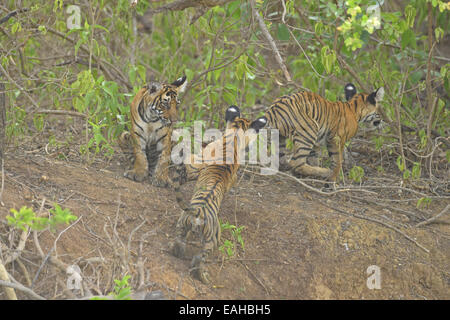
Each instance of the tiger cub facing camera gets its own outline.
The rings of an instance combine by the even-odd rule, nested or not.
[[[187,83],[185,75],[170,84],[166,84],[157,82],[152,82],[138,91],[131,104],[130,109],[131,131],[122,133],[119,139],[118,143],[123,151],[130,159],[134,159],[134,165],[132,169],[125,172],[124,176],[132,180],[138,181],[142,181],[147,178],[150,172],[152,184],[159,186],[166,186],[171,184],[171,180],[169,176],[169,168],[172,145],[171,139],[173,128],[173,124],[177,119],[178,94],[184,91]]]
[[[204,158],[205,164],[199,174],[190,203],[185,203],[179,188],[176,188],[176,198],[183,211],[176,225],[176,239],[171,248],[172,255],[181,258],[185,256],[187,240],[193,236],[196,241],[200,240],[201,248],[200,253],[194,255],[191,261],[191,271],[195,277],[205,283],[209,282],[209,275],[204,264],[210,253],[217,247],[220,240],[221,227],[218,216],[220,206],[225,195],[234,184],[239,166],[239,155],[249,144],[256,140],[258,131],[266,125],[267,121],[266,117],[261,117],[252,122],[240,117],[240,109],[235,106],[230,106],[226,112],[225,118],[227,122],[225,136],[211,143],[221,147],[216,149],[223,153],[224,164],[217,164]]]

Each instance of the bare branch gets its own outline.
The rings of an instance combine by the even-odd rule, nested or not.
[[[39,108],[39,106],[36,102],[25,89],[21,86],[13,79],[11,77],[3,67],[0,63],[0,73],[3,73],[9,82],[15,85],[20,91],[24,93],[27,98],[28,98],[35,108]]]
[[[6,22],[11,18],[18,14],[19,13],[23,13],[29,11],[28,7],[23,9],[21,9],[13,11],[8,14],[4,17],[0,19],[0,24],[2,24]]]
[[[223,5],[229,2],[234,1],[232,0],[175,0],[175,1],[152,10],[152,13],[159,13],[165,11],[180,11],[188,8],[195,7],[206,7],[211,8],[211,7]]]
[[[33,113],[42,114],[48,114],[63,115],[74,116],[76,117],[87,118],[87,115],[75,111],[61,110],[50,110],[44,109],[46,110],[38,110]]]
[[[448,212],[450,208],[450,205],[447,205],[440,213],[431,218],[421,222],[416,225],[416,227],[418,227],[430,224],[431,223],[432,223],[440,217]]]
[[[250,1],[252,12],[254,17],[257,21],[262,32],[264,36],[268,42],[274,54],[275,58],[279,65],[287,81],[288,82],[292,82],[291,76],[290,75],[285,65],[277,47],[265,24],[263,19],[256,9],[255,3],[254,0]]]
[[[1,280],[0,281],[0,285],[12,290],[12,289],[16,289],[24,292],[30,296],[31,297],[37,300],[46,300],[45,298],[37,294],[32,290],[18,283],[12,283],[7,281]],[[17,300],[17,297],[16,299],[13,300]]]
[[[5,87],[4,83],[0,83],[0,148],[1,170],[1,175],[2,173],[0,192],[0,205],[4,206],[3,200],[4,182],[4,178],[5,174],[4,169],[4,156],[6,132],[6,100]]]

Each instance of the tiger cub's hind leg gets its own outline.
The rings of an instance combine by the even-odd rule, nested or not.
[[[307,160],[316,147],[314,145],[315,141],[314,142],[308,141],[301,134],[296,133],[293,137],[294,143],[294,154],[292,158],[289,163],[292,171],[297,174],[308,176],[314,176],[323,178],[327,178],[331,172],[329,169],[316,166],[308,164]],[[312,139],[316,140],[316,136]]]
[[[320,144],[316,144],[315,146],[314,144],[313,150],[312,150],[307,158],[307,163],[312,166],[319,166],[319,157],[321,150],[321,146]]]

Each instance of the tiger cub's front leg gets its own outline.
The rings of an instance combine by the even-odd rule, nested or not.
[[[183,213],[178,220],[176,227],[176,237],[175,242],[171,245],[170,252],[175,256],[179,258],[183,258],[185,257],[186,247],[186,243],[188,234],[187,223],[187,219],[189,219],[189,215],[184,212]]]
[[[146,146],[147,142],[142,138],[138,138],[132,135],[134,155],[135,159],[133,169],[125,172],[124,176],[132,180],[140,182],[147,178],[148,174],[148,163],[146,153]]]
[[[166,187],[172,185],[172,181],[169,176],[169,167],[171,159],[171,150],[172,152],[171,142],[172,128],[166,127],[162,133],[162,136],[158,140],[156,148],[160,154],[157,160],[153,173],[151,180],[153,185],[157,186]]]
[[[213,251],[215,247],[214,242],[210,240],[210,241],[204,243],[202,251],[199,254],[194,256],[191,262],[191,272],[193,276],[205,284],[207,284],[211,281],[209,273],[205,265],[205,263],[208,257]]]

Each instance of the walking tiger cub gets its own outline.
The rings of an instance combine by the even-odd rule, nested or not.
[[[346,102],[331,102],[312,92],[305,91],[278,98],[269,108],[265,114],[272,128],[277,128],[281,136],[290,138],[294,145],[292,158],[289,162],[289,166],[295,173],[310,176],[317,176],[335,182],[342,167],[342,156],[345,143],[356,134],[359,123],[369,123],[374,126],[381,124],[381,119],[377,112],[384,95],[384,91],[382,87],[369,94],[361,93],[357,94],[354,85],[348,83],[345,88]],[[318,166],[317,155],[323,142],[327,145],[328,152],[335,166],[333,170]]]
[[[184,257],[188,238],[192,236],[201,242],[201,252],[193,257],[191,263],[191,270],[195,277],[205,283],[209,283],[209,275],[204,266],[207,257],[219,244],[221,228],[219,221],[218,214],[220,206],[225,195],[234,184],[239,166],[239,156],[252,141],[256,140],[258,131],[266,125],[267,121],[266,117],[261,117],[252,122],[240,117],[239,107],[231,106],[227,109],[225,117],[227,122],[225,134],[222,138],[211,143],[222,148],[215,149],[222,153],[223,157],[216,157],[220,154],[211,154],[211,159],[203,159],[205,164],[199,174],[192,199],[188,204],[183,201],[180,189],[176,187],[176,198],[183,211],[177,223],[176,230],[176,239],[170,251],[177,257]],[[216,164],[214,159],[223,159],[224,164]]]
[[[140,89],[132,101],[130,109],[131,131],[122,133],[118,142],[123,151],[130,159],[134,159],[134,164],[133,169],[126,171],[124,175],[131,180],[142,181],[146,178],[150,172],[152,179],[152,183],[159,186],[166,186],[170,184],[169,169],[170,158],[172,147],[171,137],[173,129],[173,124],[177,119],[178,94],[184,91],[187,83],[185,75],[170,84],[162,84],[157,82],[153,82]]]

